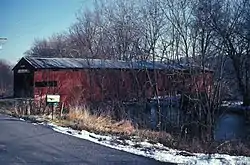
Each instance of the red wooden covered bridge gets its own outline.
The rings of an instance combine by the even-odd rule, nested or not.
[[[44,99],[49,94],[57,94],[61,96],[61,102],[69,103],[76,102],[86,103],[90,102],[112,100],[121,100],[125,101],[142,98],[154,98],[156,91],[158,96],[165,96],[171,93],[175,94],[179,92],[203,92],[209,89],[212,82],[212,72],[208,70],[202,70],[198,67],[193,67],[191,68],[183,65],[171,64],[165,64],[158,62],[134,61],[130,62],[109,60],[93,59],[65,58],[49,58],[27,57],[23,57],[16,65],[13,69],[14,73],[14,97],[19,98],[33,98],[36,100]]]

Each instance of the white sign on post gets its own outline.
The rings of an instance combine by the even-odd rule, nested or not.
[[[47,95],[46,98],[46,102],[49,103],[59,103],[60,101],[60,95]]]
[[[46,95],[46,101],[47,105],[51,105],[52,111],[52,121],[53,119],[54,113],[54,109],[56,105],[60,102],[60,95]]]

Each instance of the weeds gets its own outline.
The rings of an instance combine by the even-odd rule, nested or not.
[[[106,134],[106,133],[110,134],[125,135],[132,135],[135,131],[135,130],[131,122],[127,120],[122,120],[118,122],[113,120],[109,116],[101,114],[102,115],[91,114],[90,111],[86,108],[75,108],[71,107],[68,116],[67,120],[74,122],[74,124],[77,124],[78,128],[79,129],[83,129],[88,131],[92,131],[98,133]]]

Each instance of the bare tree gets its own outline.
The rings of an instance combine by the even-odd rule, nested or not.
[[[12,85],[13,81],[12,77],[11,67],[6,61],[2,60],[0,60],[0,96],[2,96],[11,95],[12,93]]]
[[[24,53],[25,55],[29,56],[48,57],[77,57],[78,53],[77,51],[74,51],[74,44],[73,44],[71,39],[67,33],[58,33],[53,35],[47,39],[35,39],[32,47]]]
[[[225,0],[223,1],[213,1],[213,4],[216,4],[217,7],[211,12],[212,27],[222,42],[225,53],[229,58],[232,62],[235,73],[235,79],[238,85],[238,88],[243,98],[243,104],[249,107],[250,103],[250,76],[249,72],[250,68],[249,62],[250,54],[249,56],[250,44],[250,31],[249,27],[250,21],[249,22],[250,11],[249,13],[250,6],[250,2],[247,0],[233,1],[229,1]]]

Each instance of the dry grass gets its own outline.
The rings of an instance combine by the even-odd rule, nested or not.
[[[167,146],[172,146],[174,141],[172,137],[169,133],[162,131],[158,132],[160,131],[144,130],[137,130],[136,133],[136,135],[144,139],[146,139],[152,142],[152,143],[156,143],[158,142],[163,144]]]
[[[126,135],[126,136],[135,135],[141,138],[142,139],[146,139],[152,142],[152,143],[156,143],[159,142],[167,146],[172,146],[174,141],[171,135],[163,131],[159,132],[158,131],[146,130],[135,129],[131,122],[132,121],[124,120],[118,122],[113,120],[112,120],[110,116],[106,115],[99,115],[91,114],[89,110],[86,108],[77,108],[71,107],[67,118],[68,121],[72,122],[71,125],[74,129],[82,130],[86,130],[92,132],[105,134]]]
[[[75,108],[71,107],[68,116],[68,120],[72,121],[77,125],[78,129],[82,129],[99,133],[119,134],[120,135],[131,135],[133,134],[135,130],[131,122],[126,120],[123,120],[118,122],[111,119],[112,118],[106,115],[99,115],[91,114],[87,108]]]
[[[250,156],[250,145],[248,141],[244,142],[244,143],[240,141],[227,141],[220,144],[216,144],[218,143],[212,144],[212,146],[217,146],[212,148],[214,149],[211,151],[214,153],[228,154],[237,156],[238,155],[246,156]]]

